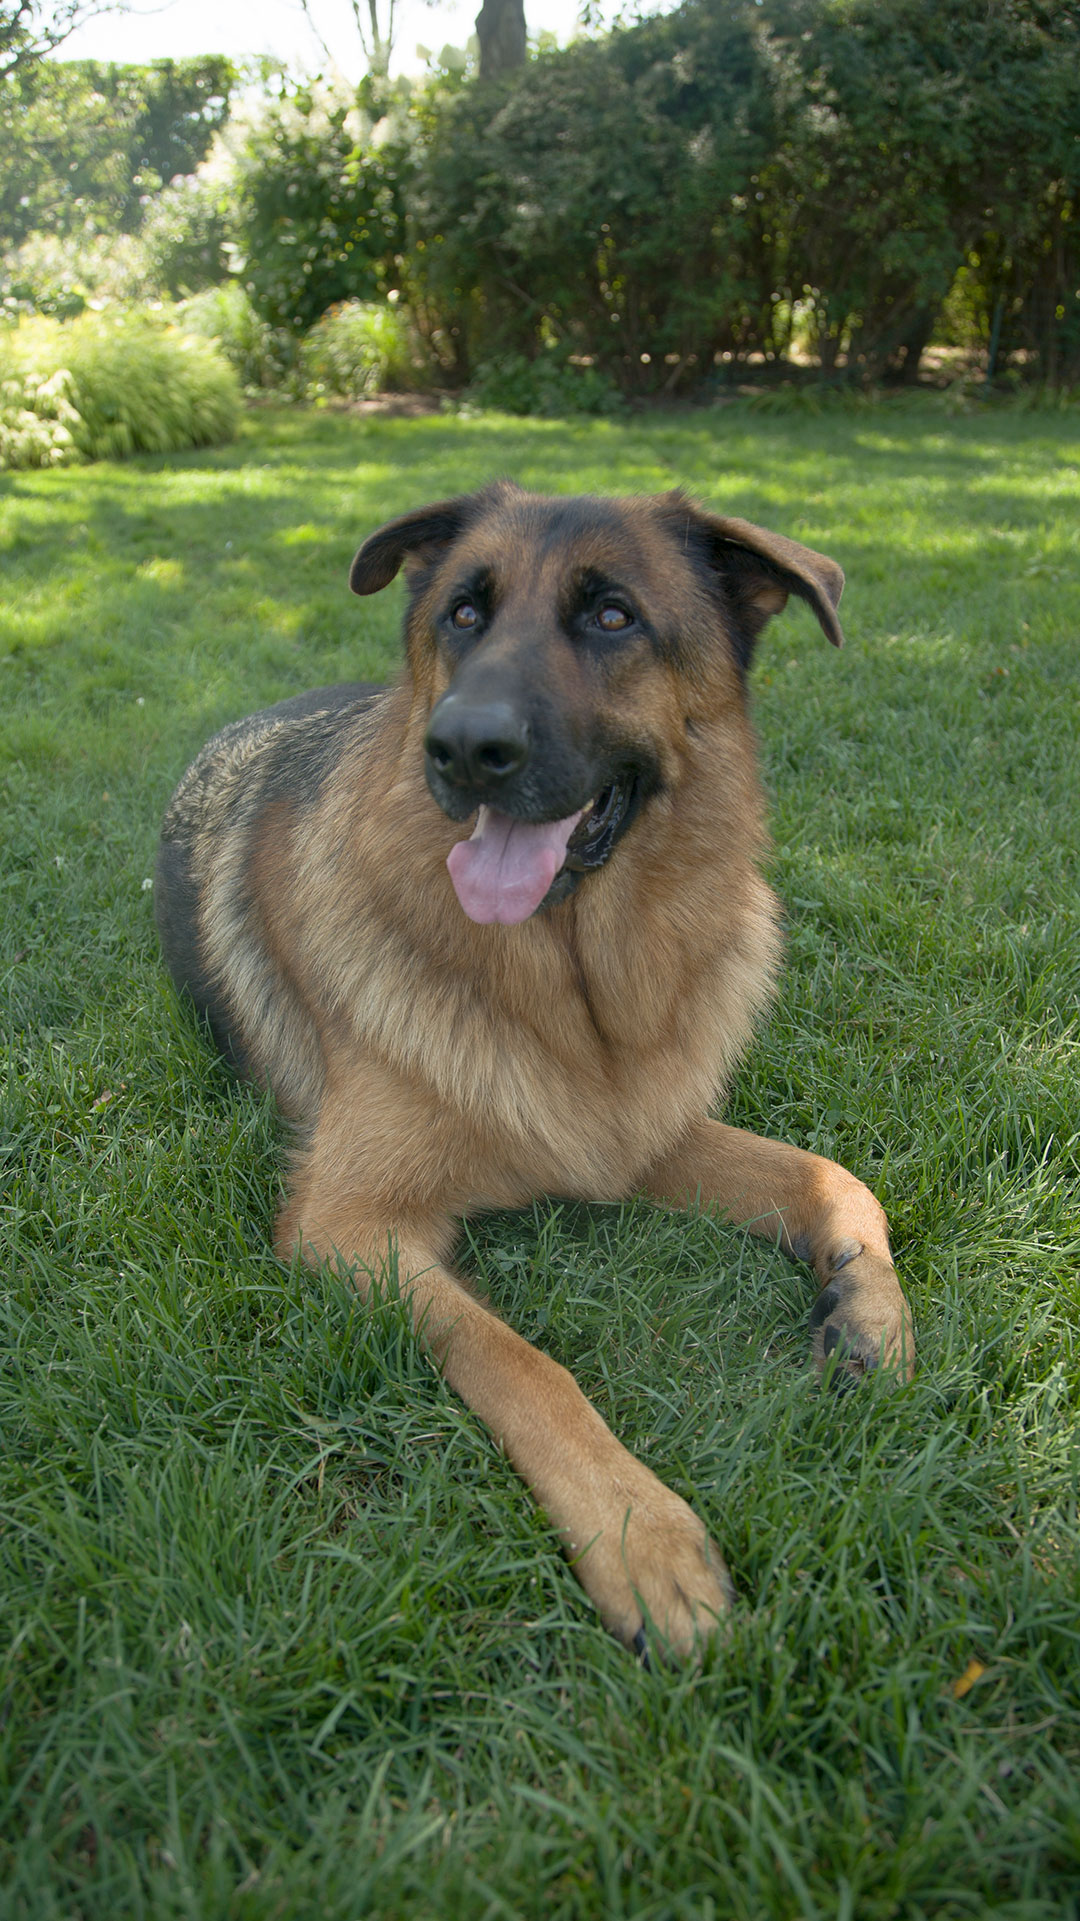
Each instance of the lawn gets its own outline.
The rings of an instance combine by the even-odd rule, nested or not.
[[[271,409],[253,412],[233,448],[0,480],[0,950],[5,1072],[0,1150],[2,1637],[0,1912],[15,1917],[420,1917],[685,1918],[1063,1917],[1080,1914],[1080,416],[1001,411],[953,418],[930,402],[805,419],[730,408],[602,422],[356,418]],[[623,1440],[701,1511],[734,1573],[741,1605],[699,1670],[643,1669],[605,1635],[510,1469],[411,1343],[394,1302],[366,1314],[339,1278],[285,1271],[269,1255],[279,1134],[268,1102],[232,1084],[175,1001],[156,956],[149,884],[158,819],[187,758],[225,720],[309,685],[393,670],[401,588],[358,602],[344,584],[353,547],[385,517],[502,472],[543,490],[652,490],[675,484],[835,555],[849,574],[840,655],[799,608],[768,629],[752,684],[776,841],[770,873],[786,907],[788,964],[779,1001],[739,1079],[728,1116],[844,1160],[883,1198],[916,1320],[921,1366],[910,1388],[822,1396],[808,1364],[809,1271],[707,1219],[550,1206],[474,1226],[461,1256],[515,1326],[569,1366]]]

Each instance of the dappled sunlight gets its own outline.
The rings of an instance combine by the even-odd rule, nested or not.
[[[307,522],[300,525],[276,530],[270,537],[273,545],[287,548],[305,546],[324,542],[326,538],[326,527]]]
[[[162,558],[156,555],[138,566],[135,571],[136,580],[148,582],[163,588],[179,588],[185,584],[186,575],[183,563],[178,558]]]
[[[500,471],[542,491],[653,491],[680,484],[718,508],[773,526],[839,558],[849,577],[842,610],[849,646],[838,662],[825,659],[802,610],[793,604],[762,642],[756,691],[767,702],[790,647],[843,713],[863,658],[873,659],[877,698],[882,664],[895,652],[900,674],[919,660],[928,672],[969,672],[987,648],[1019,647],[1080,625],[1075,557],[1080,441],[1067,423],[1050,435],[1039,417],[957,421],[941,432],[910,407],[890,430],[842,414],[813,420],[756,419],[738,406],[622,420],[382,419],[258,407],[244,422],[240,443],[208,453],[11,477],[0,486],[0,546],[10,587],[0,619],[0,651],[42,658],[65,641],[68,673],[100,675],[102,661],[133,649],[135,679],[150,649],[164,690],[175,684],[174,621],[197,615],[221,680],[223,713],[250,706],[259,673],[270,671],[272,695],[355,673],[384,679],[397,661],[400,587],[360,605],[345,587],[348,565],[359,540],[384,520],[426,499],[484,483]],[[1042,587],[1053,588],[1060,610],[1048,619]]]

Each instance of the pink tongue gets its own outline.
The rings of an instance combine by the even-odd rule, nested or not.
[[[557,822],[529,823],[509,817],[482,805],[472,838],[455,844],[446,862],[460,904],[470,919],[482,924],[497,922],[508,925],[521,923],[537,909],[563,863],[570,834],[581,816],[581,811]]]

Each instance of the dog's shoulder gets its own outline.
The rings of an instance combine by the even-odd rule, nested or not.
[[[185,772],[170,801],[162,826],[163,841],[196,845],[205,834],[217,835],[254,817],[266,803],[282,799],[312,805],[335,769],[346,744],[377,727],[386,689],[365,683],[344,683],[295,696],[226,725],[209,740]]]

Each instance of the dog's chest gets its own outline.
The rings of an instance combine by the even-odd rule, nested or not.
[[[529,963],[481,970],[443,965],[374,940],[348,982],[349,1025],[370,1066],[373,1057],[412,1086],[440,1141],[440,1156],[456,1164],[451,1182],[466,1205],[517,1204],[538,1193],[555,1192],[590,1199],[613,1198],[631,1189],[651,1162],[668,1148],[688,1121],[704,1112],[732,1065],[730,1042],[741,1048],[761,997],[760,982],[718,980],[716,969],[705,967],[674,996],[649,986],[648,974],[627,966],[592,978],[574,957],[537,942]]]

